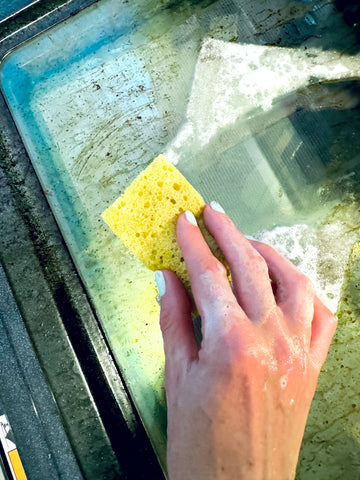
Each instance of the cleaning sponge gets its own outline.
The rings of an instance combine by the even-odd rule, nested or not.
[[[186,286],[190,284],[183,258],[176,240],[176,221],[179,215],[189,209],[199,221],[199,225],[202,225],[201,214],[205,205],[203,198],[174,166],[168,162],[164,156],[160,155],[139,175],[125,191],[102,215],[103,219],[113,231],[133,253],[137,257],[151,270],[166,268],[175,271]],[[209,234],[205,234],[209,242],[213,243]]]

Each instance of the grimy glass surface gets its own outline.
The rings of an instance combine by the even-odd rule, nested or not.
[[[345,54],[340,41],[348,33],[339,14],[325,2],[294,2],[295,11],[289,11],[288,2],[273,1],[267,9],[254,6],[255,2],[207,1],[174,3],[135,1],[103,0],[74,17],[24,44],[5,59],[1,72],[1,86],[49,202],[97,313],[100,322],[160,461],[164,466],[166,437],[166,409],[163,385],[164,358],[158,321],[159,311],[153,274],[132,256],[101,220],[100,214],[158,154],[163,153],[178,167],[207,201],[214,199],[220,202],[242,231],[274,245],[311,277],[321,298],[335,311],[351,246],[359,239],[359,191],[360,140],[359,83],[360,57],[356,54]],[[315,463],[311,451],[302,458],[298,477],[304,479]],[[339,26],[335,46],[329,33],[317,34],[321,22]],[[352,431],[346,434],[352,435],[358,454],[360,437]],[[325,460],[317,467],[322,476],[328,467]]]

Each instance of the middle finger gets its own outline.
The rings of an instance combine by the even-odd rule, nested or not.
[[[256,251],[248,240],[242,235],[222,209],[216,202],[213,202],[205,207],[204,216],[205,223],[209,231],[214,237],[225,256],[230,268],[235,294],[238,301],[241,307],[252,321],[256,321],[262,319],[276,304],[266,262],[262,256]]]

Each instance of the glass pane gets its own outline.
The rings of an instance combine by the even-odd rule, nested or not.
[[[159,310],[153,274],[134,258],[102,222],[100,215],[124,190],[127,185],[160,153],[166,153],[206,200],[218,199],[243,232],[272,243],[311,276],[321,297],[335,310],[348,254],[357,236],[359,175],[359,55],[346,55],[330,43],[325,47],[313,32],[319,18],[327,18],[333,11],[325,2],[321,9],[300,1],[296,17],[280,0],[276,15],[269,16],[252,2],[217,1],[158,3],[156,8],[141,0],[121,4],[116,0],[102,0],[74,17],[23,45],[7,57],[1,72],[2,88],[54,214],[91,299],[115,357],[161,461],[165,458],[165,412],[162,341],[158,325]],[[293,33],[292,43],[281,40],[286,28]],[[283,46],[263,46],[279,42]]]

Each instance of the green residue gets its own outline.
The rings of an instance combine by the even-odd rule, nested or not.
[[[360,478],[360,397],[359,393],[360,379],[360,241],[353,246],[342,289],[341,298],[337,309],[338,325],[327,359],[320,375],[317,390],[311,408],[307,424],[298,467],[297,480],[354,480]]]

